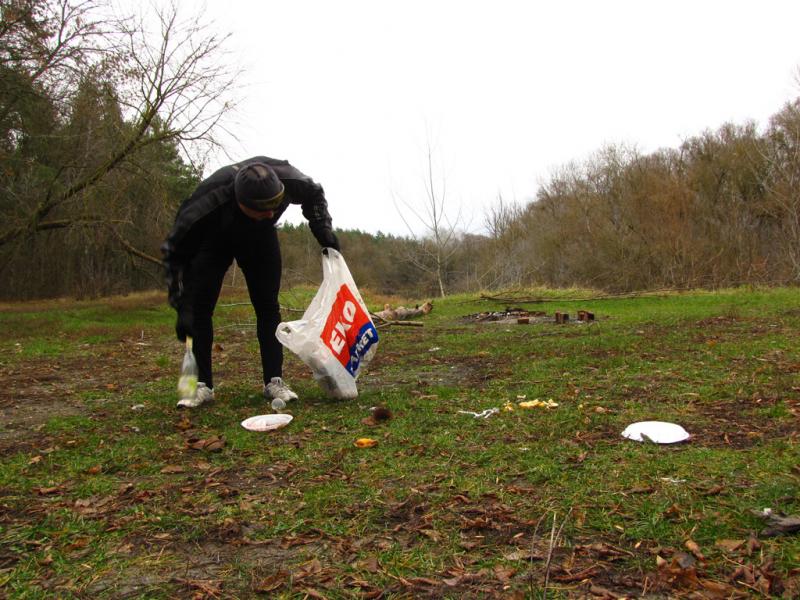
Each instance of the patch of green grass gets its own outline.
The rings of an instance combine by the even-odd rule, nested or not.
[[[247,598],[258,579],[287,573],[275,597],[301,597],[306,587],[336,598],[356,595],[355,580],[396,597],[423,595],[458,598],[517,592],[535,598],[543,592],[544,562],[508,558],[521,549],[547,553],[552,519],[564,524],[551,565],[549,597],[568,597],[578,589],[552,579],[603,562],[606,574],[595,582],[622,595],[640,592],[643,575],[655,573],[655,553],[668,561],[692,539],[706,555],[699,577],[728,582],[734,563],[755,563],[761,558],[720,550],[715,541],[745,539],[764,525],[752,511],[768,507],[791,514],[800,513],[797,435],[800,293],[795,289],[748,288],[595,301],[592,290],[533,290],[519,295],[549,302],[489,302],[471,294],[436,300],[422,328],[382,328],[377,358],[359,381],[360,398],[344,402],[325,399],[300,361],[287,355],[284,374],[302,398],[289,408],[296,419],[287,428],[268,434],[249,433],[238,425],[245,417],[271,411],[260,394],[261,375],[251,307],[231,305],[217,310],[217,401],[189,414],[175,412],[175,383],[182,350],[173,337],[171,311],[157,305],[121,309],[97,303],[40,312],[0,313],[0,361],[13,369],[4,387],[38,407],[77,402],[68,413],[40,411],[24,421],[22,402],[1,434],[0,502],[6,515],[0,541],[10,549],[3,582],[12,597],[127,594],[162,598],[195,594],[191,581],[220,582],[225,594]],[[508,306],[553,311],[593,310],[595,323],[509,325],[473,322],[467,315]],[[619,434],[630,422],[653,419],[679,422],[693,434],[690,442],[672,447],[623,440]],[[787,582],[800,556],[798,536],[762,539],[758,557],[769,557]],[[282,292],[282,304],[304,307],[316,290],[305,288]],[[370,406],[388,406],[394,418],[375,427],[363,422]],[[226,444],[218,454],[190,448],[188,441],[223,436]],[[38,373],[43,366],[60,366],[56,377],[26,388],[25,372]],[[557,401],[558,407],[521,409],[522,398]],[[461,412],[514,406],[482,420]],[[361,450],[353,445],[357,437],[375,438],[377,446]],[[597,555],[597,544],[619,549],[620,557]],[[505,584],[496,577],[494,568],[517,569]],[[176,566],[188,573],[181,584],[174,576]]]
[[[56,338],[44,338],[40,339],[32,339],[18,345],[15,349],[21,358],[55,357],[63,354],[69,345],[65,340]]]

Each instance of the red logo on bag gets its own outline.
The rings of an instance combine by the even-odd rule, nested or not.
[[[377,334],[367,314],[356,299],[347,285],[342,285],[337,294],[320,337],[323,342],[332,352],[344,367],[353,374],[361,358],[372,342],[377,341]]]

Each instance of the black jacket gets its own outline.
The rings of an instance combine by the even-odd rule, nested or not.
[[[290,204],[299,204],[312,232],[321,245],[325,246],[332,229],[332,221],[327,209],[327,204],[322,187],[286,161],[261,156],[257,156],[222,168],[200,183],[192,195],[183,202],[178,211],[173,228],[161,248],[169,292],[169,302],[176,309],[180,307],[183,298],[184,280],[189,265],[203,240],[203,230],[214,222],[216,212],[227,203],[235,202],[234,181],[236,173],[242,166],[255,162],[264,162],[270,165],[285,186],[285,197],[270,221],[274,224]]]

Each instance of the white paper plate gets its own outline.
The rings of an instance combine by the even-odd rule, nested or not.
[[[293,416],[288,414],[267,414],[250,417],[240,423],[245,428],[252,431],[268,431],[282,428],[292,421]]]
[[[636,441],[645,441],[644,436],[655,443],[664,444],[670,444],[685,441],[691,436],[684,428],[679,425],[672,423],[656,421],[646,421],[630,424],[622,433],[623,437]]]

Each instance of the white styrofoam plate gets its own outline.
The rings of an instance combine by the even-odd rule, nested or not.
[[[690,435],[682,426],[672,423],[656,421],[646,421],[630,424],[622,433],[623,437],[636,441],[645,441],[645,438],[653,442],[661,444],[668,444],[680,442],[689,439]]]
[[[288,414],[266,414],[251,417],[241,422],[241,425],[245,428],[252,431],[268,431],[278,429],[285,426],[292,421],[293,416]]]

